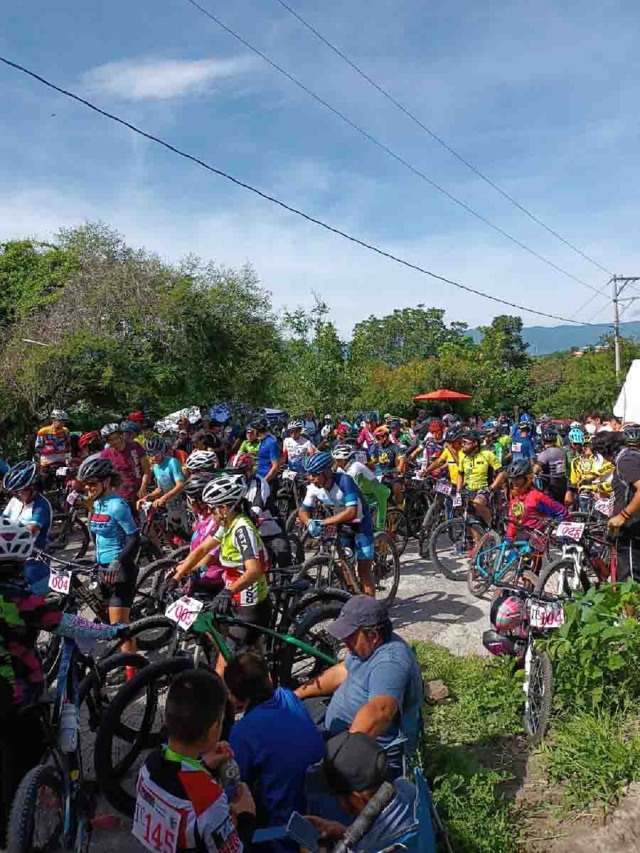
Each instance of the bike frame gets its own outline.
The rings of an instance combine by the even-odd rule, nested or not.
[[[498,562],[497,564],[499,568],[495,569],[490,578],[478,561],[480,554],[476,554],[475,569],[486,579],[491,580],[495,583],[500,581],[510,569],[526,555],[533,553],[531,546],[529,541],[521,541],[509,542],[503,541],[498,546],[479,552],[483,555],[499,552]],[[507,552],[511,549],[515,549],[512,554],[507,555]]]

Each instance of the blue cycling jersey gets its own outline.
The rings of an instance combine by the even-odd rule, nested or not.
[[[332,476],[332,483],[329,489],[320,488],[312,484],[308,486],[303,503],[303,509],[312,510],[318,502],[333,512],[338,512],[347,507],[355,506],[357,510],[356,518],[349,525],[357,528],[362,532],[373,531],[370,510],[363,494],[353,478],[343,472],[335,472]]]
[[[130,509],[125,500],[115,494],[95,501],[90,520],[90,528],[95,540],[97,562],[104,567],[118,558],[124,547],[126,536],[136,533],[137,528]]]

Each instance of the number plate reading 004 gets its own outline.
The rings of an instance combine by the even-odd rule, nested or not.
[[[435,486],[435,491],[442,494],[447,495],[451,495],[453,488],[451,483],[438,482]]]
[[[203,607],[203,602],[200,602],[187,596],[183,596],[167,608],[165,615],[170,619],[178,624],[185,631],[190,629]]]
[[[561,627],[564,623],[564,612],[562,602],[532,602],[529,606],[529,614],[531,626],[533,627],[545,629]]]
[[[568,538],[578,542],[582,538],[586,525],[583,523],[566,521],[560,523],[557,528],[556,532],[557,538]]]
[[[49,588],[55,592],[66,595],[70,592],[71,576],[71,572],[63,570],[53,571],[50,572],[49,584]]]

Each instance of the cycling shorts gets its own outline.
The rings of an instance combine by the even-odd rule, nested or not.
[[[489,504],[491,497],[491,492],[489,487],[477,490],[472,490],[468,491],[468,496],[470,500],[477,498],[483,500],[485,504]]]
[[[256,605],[233,607],[231,613],[235,617],[262,627],[269,627],[271,612],[271,600],[267,598]],[[261,634],[259,630],[239,625],[231,625],[225,635],[225,639],[231,651],[236,655],[242,647],[255,645]]]
[[[366,561],[374,559],[374,533],[370,521],[368,523],[361,523],[357,525],[344,525],[341,529],[340,540],[342,545],[350,548],[355,551],[356,559]]]
[[[102,594],[104,599],[108,602],[108,608],[131,608],[135,595],[135,590],[138,573],[138,566],[133,563],[123,564],[120,577],[114,584],[109,584],[101,583]]]

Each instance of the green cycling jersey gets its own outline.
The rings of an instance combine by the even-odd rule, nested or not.
[[[363,463],[353,460],[344,471],[354,479],[368,503],[376,507],[375,522],[375,531],[386,529],[387,504],[390,493],[390,489],[379,481],[373,472]]]

